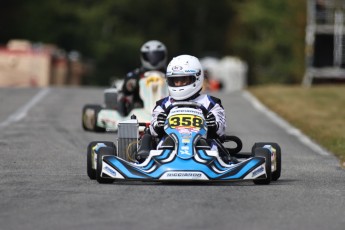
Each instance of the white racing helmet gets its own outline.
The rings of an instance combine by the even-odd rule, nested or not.
[[[176,100],[184,100],[192,97],[201,91],[203,84],[204,79],[204,75],[202,67],[199,61],[196,57],[189,55],[181,55],[172,59],[172,60],[168,65],[166,75],[169,93],[172,98]]]
[[[140,57],[142,65],[145,69],[150,70],[155,70],[162,69],[166,67],[167,57],[167,50],[165,45],[159,41],[155,40],[151,40],[143,44],[140,50],[141,54]]]

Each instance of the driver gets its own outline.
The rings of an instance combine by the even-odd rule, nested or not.
[[[164,125],[167,118],[167,109],[172,103],[182,101],[188,101],[200,103],[207,109],[208,113],[205,119],[208,127],[207,139],[216,139],[225,135],[226,125],[226,115],[220,99],[206,94],[201,94],[204,78],[203,70],[198,58],[190,55],[181,55],[172,59],[167,68],[166,77],[169,92],[169,96],[156,102],[149,128],[151,134],[145,134],[142,139],[142,145],[148,145],[143,143],[151,138],[151,135],[160,139],[165,135],[164,129]],[[150,148],[142,148],[147,151],[138,151],[137,155],[137,159],[142,159],[146,157],[148,149],[152,148],[152,144],[150,144]]]
[[[190,101],[202,104],[208,111],[206,118],[206,122],[208,127],[208,138],[215,139],[221,136],[225,135],[226,123],[226,115],[220,99],[209,95],[200,93],[202,89],[204,79],[204,75],[202,67],[199,61],[196,57],[188,55],[181,55],[175,58],[168,64],[166,75],[169,93],[171,95],[156,102],[156,106],[153,111],[152,119],[150,125],[150,131],[153,136],[160,137],[164,136],[164,124],[167,117],[166,109],[175,101]]]
[[[127,74],[122,87],[122,92],[124,96],[119,100],[120,104],[120,111],[123,115],[127,115],[131,108],[127,108],[125,102],[127,97],[133,96],[132,106],[135,108],[143,107],[143,102],[139,94],[139,80],[143,77],[145,72],[152,70],[155,70],[163,72],[165,71],[167,60],[167,49],[165,45],[161,42],[157,40],[150,40],[142,45],[140,51],[140,55],[141,67],[134,70],[128,73]]]

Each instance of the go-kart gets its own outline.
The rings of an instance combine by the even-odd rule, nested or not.
[[[164,74],[159,71],[148,71],[144,73],[144,77],[139,81],[140,95],[143,101],[143,106],[133,106],[130,96],[120,98],[121,92],[118,88],[114,87],[104,90],[104,106],[95,104],[86,104],[82,110],[82,126],[84,130],[98,132],[113,131],[117,131],[119,122],[130,119],[131,114],[136,114],[138,121],[143,122],[150,122],[151,117],[151,113],[155,106],[156,101],[164,97],[168,96],[168,92]],[[124,114],[123,110],[129,111]],[[127,109],[123,109],[124,106]]]
[[[90,179],[95,179],[100,183],[111,183],[118,180],[159,181],[228,181],[251,180],[256,184],[266,184],[279,179],[281,171],[281,151],[279,145],[275,143],[255,143],[250,153],[241,153],[242,143],[237,136],[227,136],[222,140],[206,140],[207,126],[205,120],[206,109],[201,105],[193,102],[178,102],[172,104],[164,128],[167,135],[154,150],[147,149],[148,155],[141,164],[134,155],[147,147],[137,144],[140,142],[138,127],[143,124],[138,123],[136,119],[121,122],[119,126],[117,148],[113,142],[91,142],[88,148],[87,159],[87,171]],[[223,145],[226,141],[231,141],[237,144],[236,148],[228,148]]]

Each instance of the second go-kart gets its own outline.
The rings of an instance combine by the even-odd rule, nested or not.
[[[154,150],[148,149],[148,156],[142,163],[137,162],[134,154],[146,148],[139,144],[140,140],[138,129],[140,123],[133,119],[119,123],[117,149],[114,143],[100,142],[91,142],[88,149],[88,174],[91,179],[95,179],[100,183],[111,183],[118,180],[154,181],[205,181],[232,181],[251,180],[256,184],[266,184],[279,179],[281,171],[281,151],[278,144],[267,142],[255,143],[251,153],[241,153],[242,143],[236,136],[226,136],[223,141],[232,141],[237,144],[237,148],[226,148],[220,140],[206,140],[207,128],[205,120],[205,110],[202,105],[192,102],[178,102],[172,104],[164,129],[167,135],[164,141]]]
[[[140,96],[144,103],[143,107],[139,107],[132,108],[133,106],[130,97],[122,98],[123,99],[120,104],[118,96],[122,93],[115,87],[105,90],[104,94],[105,100],[105,106],[94,104],[88,104],[83,107],[82,114],[82,126],[84,130],[98,132],[113,131],[117,131],[119,122],[130,119],[131,114],[135,114],[139,122],[149,122],[151,118],[151,112],[154,108],[156,101],[164,97],[168,96],[168,91],[166,85],[165,77],[163,73],[159,71],[147,71],[139,82],[140,92]],[[129,115],[120,111],[124,105],[128,111],[131,107]]]

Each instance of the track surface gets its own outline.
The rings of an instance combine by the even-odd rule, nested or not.
[[[244,143],[244,151],[249,151],[254,141],[272,141],[280,144],[283,152],[283,166],[281,180],[268,186],[257,186],[250,182],[241,182],[222,184],[183,184],[117,183],[109,185],[101,185],[86,176],[86,148],[89,142],[95,140],[115,140],[114,134],[97,134],[83,131],[81,127],[81,108],[86,103],[102,103],[102,89],[92,88],[51,88],[48,94],[30,109],[23,119],[1,128],[0,138],[0,221],[2,230],[11,229],[145,229],[151,230],[160,229],[266,229],[336,229],[340,230],[345,229],[345,172],[333,156],[322,156],[314,152],[271,121],[263,114],[254,109],[241,93],[223,94],[214,95],[220,97],[227,112],[230,133],[239,136]],[[5,121],[40,91],[39,89],[0,89],[0,123]]]

